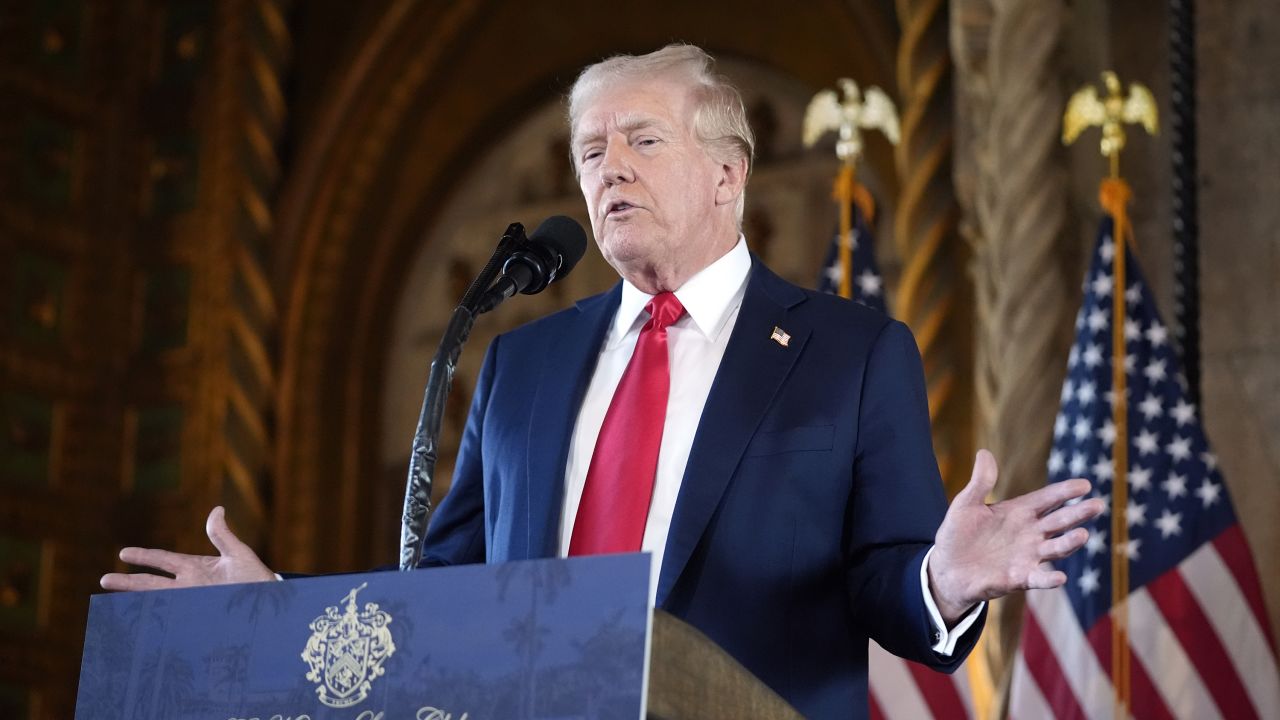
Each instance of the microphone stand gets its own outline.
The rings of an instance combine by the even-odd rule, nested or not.
[[[454,310],[431,364],[422,406],[412,446],[402,519],[399,569],[403,571],[416,569],[422,557],[423,543],[431,512],[431,496],[438,451],[438,443],[446,401],[460,354],[468,338],[476,317],[494,308],[494,303],[479,304],[485,292],[493,283],[506,260],[527,243],[524,228],[520,223],[511,223],[501,238],[492,256]]]

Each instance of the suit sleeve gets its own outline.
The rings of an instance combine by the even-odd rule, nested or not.
[[[482,442],[485,420],[496,372],[499,336],[489,346],[479,376],[460,445],[450,490],[432,517],[424,542],[424,550],[420,567],[426,567],[480,563],[486,560],[486,528],[484,498],[484,468]]]
[[[969,631],[951,656],[940,656],[931,649],[935,631],[921,592],[920,568],[947,507],[933,448],[922,361],[911,333],[901,322],[891,321],[884,327],[870,351],[863,383],[848,528],[848,582],[854,619],[873,640],[892,653],[949,672],[962,662],[980,633]]]

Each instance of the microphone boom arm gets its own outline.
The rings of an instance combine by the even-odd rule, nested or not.
[[[403,571],[416,569],[422,559],[423,545],[432,509],[431,499],[440,432],[448,394],[462,349],[468,339],[476,317],[489,308],[479,309],[477,305],[501,269],[505,261],[527,242],[521,223],[512,223],[502,237],[494,253],[454,311],[431,364],[419,418],[412,445],[402,518],[399,569]]]
[[[586,234],[577,222],[565,216],[547,218],[528,239],[520,222],[509,225],[488,263],[468,289],[452,316],[432,361],[411,453],[401,528],[400,569],[405,571],[417,568],[422,559],[424,542],[431,512],[431,498],[440,431],[447,397],[462,348],[469,336],[476,317],[491,310],[517,292],[536,294],[553,282],[567,275],[582,257],[586,246]],[[494,283],[501,269],[502,277]]]

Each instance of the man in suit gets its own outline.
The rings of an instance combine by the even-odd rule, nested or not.
[[[979,453],[972,480],[947,510],[932,450],[922,368],[913,339],[904,325],[849,302],[793,286],[774,275],[747,251],[739,226],[754,143],[738,93],[713,73],[713,60],[698,48],[677,45],[644,56],[612,58],[584,70],[570,95],[571,148],[599,250],[623,279],[613,290],[497,338],[489,348],[467,423],[451,492],[434,516],[425,542],[424,565],[442,565],[646,549],[655,556],[654,603],[699,628],[809,717],[854,717],[867,714],[867,638],[906,658],[949,671],[957,667],[978,637],[987,600],[1018,589],[1058,586],[1066,579],[1047,563],[1082,547],[1088,532],[1075,527],[1102,511],[1098,499],[1064,505],[1089,492],[1086,480],[1058,484],[990,507],[983,502],[997,477],[990,454]],[[175,577],[107,575],[103,587],[126,589],[271,578],[271,572],[229,532],[217,508],[208,525],[220,558],[196,558],[157,550],[125,549],[122,559],[170,571]]]

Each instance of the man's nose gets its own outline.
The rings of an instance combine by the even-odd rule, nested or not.
[[[625,145],[620,143],[609,143],[604,152],[600,166],[601,180],[605,185],[610,186],[620,183],[631,182],[634,178],[634,171],[631,159]]]

